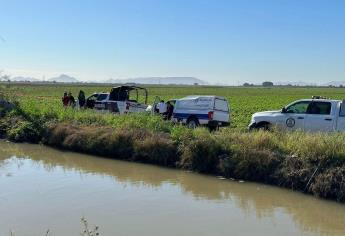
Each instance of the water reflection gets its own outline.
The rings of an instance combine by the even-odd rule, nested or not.
[[[177,186],[184,194],[191,195],[196,200],[217,201],[222,202],[231,201],[245,213],[250,214],[254,212],[257,218],[269,217],[273,218],[277,211],[281,211],[288,214],[304,233],[315,233],[319,235],[342,235],[345,231],[345,206],[342,204],[317,199],[313,197],[274,187],[251,183],[240,183],[228,180],[220,180],[214,177],[170,169],[141,164],[118,161],[100,158],[68,152],[64,152],[38,145],[21,144],[19,145],[0,141],[0,172],[13,157],[15,157],[17,168],[20,169],[22,165],[20,160],[24,160],[28,159],[32,160],[32,168],[41,168],[42,166],[48,171],[53,171],[57,168],[62,168],[67,171],[72,171],[79,172],[80,175],[87,174],[102,176],[111,177],[117,182],[128,185],[146,186],[150,188],[158,188],[166,183]]]

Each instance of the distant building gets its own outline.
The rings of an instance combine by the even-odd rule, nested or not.
[[[251,87],[255,85],[253,84],[251,84],[246,82],[246,83],[243,84],[244,87]]]
[[[262,86],[266,87],[270,87],[274,86],[273,82],[267,81],[266,81],[262,83]]]

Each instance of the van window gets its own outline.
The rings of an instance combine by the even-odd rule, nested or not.
[[[228,112],[229,110],[227,101],[225,100],[217,99],[216,97],[215,101],[215,105],[214,109],[217,110],[224,111]]]
[[[199,109],[197,110],[204,109],[211,109],[212,107],[212,103],[213,103],[212,99],[208,98],[206,98],[200,97],[202,98],[192,99],[182,99],[177,101],[175,107],[175,108],[184,109]]]
[[[339,114],[340,117],[345,117],[345,100],[343,100],[340,105],[340,109]]]
[[[331,103],[329,102],[314,102],[309,106],[307,114],[311,114],[326,115],[330,115],[331,111]]]

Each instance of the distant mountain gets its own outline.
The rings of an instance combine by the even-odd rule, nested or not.
[[[79,82],[76,78],[69,76],[65,74],[61,74],[60,76],[56,77],[54,77],[47,80],[52,82],[56,81],[54,82],[67,83],[75,83]]]
[[[7,81],[7,80],[19,82],[37,82],[41,80],[31,77],[15,76],[17,77],[7,77],[9,78],[4,77],[0,77],[0,81]]]
[[[333,86],[338,87],[342,85],[343,86],[345,86],[345,81],[333,81],[323,84],[323,86]]]
[[[10,80],[13,81],[19,81],[23,82],[26,81],[35,82],[40,81],[40,80],[36,78],[30,77],[16,76],[18,77],[11,77]]]
[[[104,81],[104,83],[108,83],[123,84],[127,83],[146,84],[161,84],[166,85],[170,84],[179,85],[195,85],[193,84],[205,85],[209,83],[194,77],[139,77],[139,78],[119,79],[111,79]]]

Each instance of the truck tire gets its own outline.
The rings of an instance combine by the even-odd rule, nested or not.
[[[187,127],[190,128],[194,129],[198,127],[199,126],[199,122],[197,118],[195,117],[190,117],[189,119],[188,117],[187,123]]]
[[[219,131],[219,125],[209,125],[208,127],[210,132],[217,131]]]
[[[269,131],[271,127],[271,124],[267,122],[261,122],[254,128],[257,130],[264,130]]]

